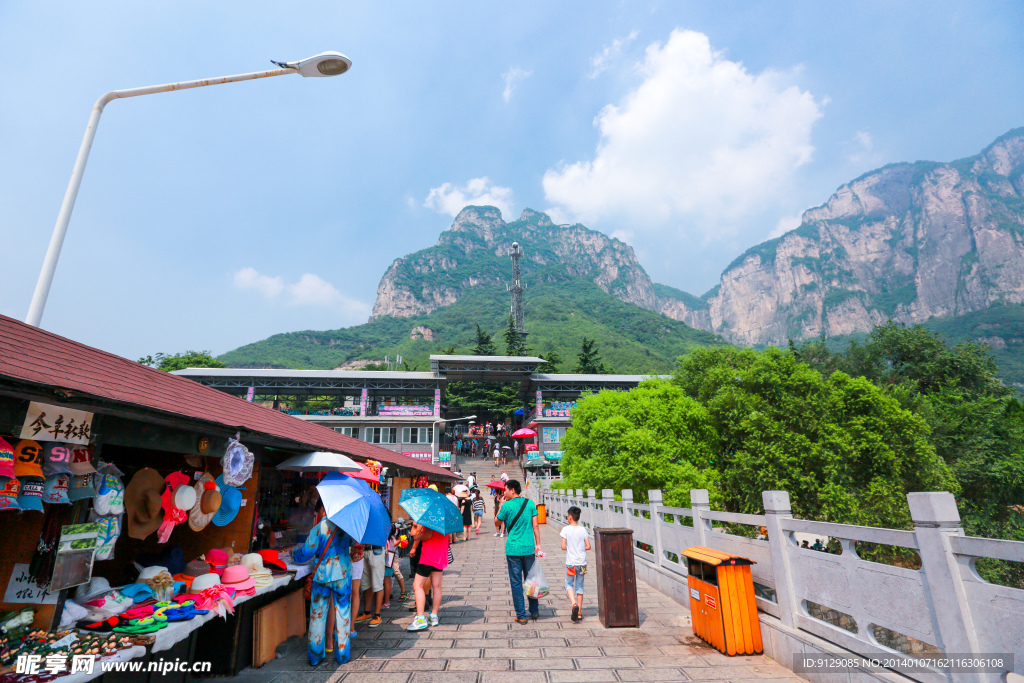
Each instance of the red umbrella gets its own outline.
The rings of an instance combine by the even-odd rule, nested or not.
[[[504,490],[506,487],[506,483],[500,480],[495,480],[486,485],[488,488]]]
[[[358,472],[346,472],[345,474],[354,478],[364,480],[376,484],[380,482],[379,476],[374,474],[371,470],[361,463],[358,463],[362,469]]]
[[[531,429],[527,428],[521,428],[513,433],[511,436],[514,437],[534,437],[537,435],[535,431]]]

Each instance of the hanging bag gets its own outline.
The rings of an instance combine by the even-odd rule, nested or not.
[[[550,591],[548,582],[541,566],[540,558],[535,558],[532,566],[527,573],[524,583],[524,587],[527,597],[537,599],[547,596]]]

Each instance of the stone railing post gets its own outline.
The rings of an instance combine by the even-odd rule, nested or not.
[[[956,557],[951,548],[949,537],[964,535],[954,496],[946,492],[911,493],[907,496],[922,564],[922,572],[941,642],[936,644],[947,654],[981,654],[970,608]],[[953,681],[974,681],[986,678],[977,674],[952,673]]]
[[[663,495],[661,490],[649,490],[648,493],[650,512],[650,522],[653,526],[654,534],[653,532],[654,546],[657,566],[660,567],[664,564],[665,557],[663,549],[662,532],[660,521],[661,508],[663,507]]]
[[[635,530],[635,526],[633,523],[633,509],[634,505],[633,500],[633,491],[630,489],[623,489],[621,493],[623,513],[624,517],[623,522],[623,527]]]
[[[762,495],[765,514],[773,576],[780,619],[787,627],[796,628],[795,616],[799,613],[797,606],[798,601],[794,587],[790,545],[787,533],[782,529],[782,520],[792,517],[789,495],[787,491],[764,491]]]
[[[614,528],[614,509],[615,504],[614,497],[614,489],[602,489],[601,492],[602,508],[603,506],[602,514],[594,525],[596,527]]]
[[[702,510],[710,510],[709,493],[707,489],[692,489],[690,492],[693,527],[697,537],[697,545],[707,547],[709,543],[708,535],[711,531],[710,520],[705,521],[701,515]]]

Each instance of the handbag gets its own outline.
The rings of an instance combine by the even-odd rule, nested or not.
[[[454,561],[454,557],[452,551],[450,543],[448,546],[448,562],[450,566]]]
[[[387,550],[385,556],[385,562],[384,564],[385,568],[392,568],[395,559],[396,553],[392,550]]]
[[[337,532],[337,527],[331,534],[325,546],[317,561],[316,565],[307,580],[303,590],[304,599],[311,600],[312,586],[313,580],[321,564],[325,558],[327,550],[329,549]]]

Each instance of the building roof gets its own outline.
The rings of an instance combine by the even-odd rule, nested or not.
[[[112,403],[146,409],[147,413],[177,418],[182,421],[205,423],[258,435],[280,447],[340,452],[361,460],[370,459],[440,477],[455,478],[449,471],[343,435],[331,429],[301,420],[175,375],[166,373],[59,336],[0,314],[0,390],[9,395],[24,394],[28,388],[44,389],[53,401],[85,405]]]
[[[537,357],[494,356],[460,355],[430,355],[430,361],[465,362],[479,362],[484,361],[488,362],[517,364],[530,363],[543,364],[545,359]]]
[[[236,377],[245,376],[265,378],[286,378],[297,377],[320,378],[390,379],[411,379],[432,380],[436,378],[433,372],[329,370],[256,369],[218,368],[188,368],[176,371],[173,374],[189,377],[193,376],[212,377]]]

